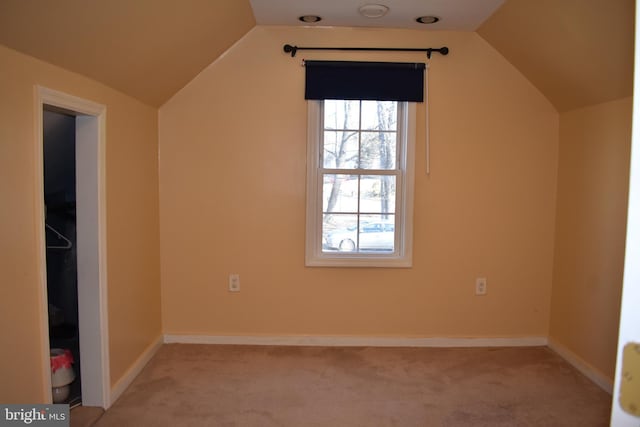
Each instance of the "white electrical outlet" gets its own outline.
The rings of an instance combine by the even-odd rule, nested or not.
[[[240,290],[240,279],[239,274],[230,274],[229,277],[228,290],[231,292],[239,292]]]
[[[487,279],[482,277],[476,279],[475,288],[475,294],[478,295],[486,295],[487,293]]]

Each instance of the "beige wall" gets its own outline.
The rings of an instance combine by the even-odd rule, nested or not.
[[[106,185],[107,189],[108,289],[111,382],[115,383],[161,332],[159,282],[157,170],[157,110],[90,80],[0,46],[0,159],[2,207],[0,211],[0,266],[3,296],[0,300],[0,345],[4,350],[0,356],[0,403],[44,402],[43,379],[49,372],[42,372],[42,354],[48,354],[48,349],[41,346],[41,325],[43,313],[39,312],[40,282],[38,272],[39,250],[36,237],[39,216],[36,210],[37,191],[35,163],[35,108],[34,85],[40,85],[106,105],[107,111]]]
[[[256,27],[160,109],[160,197],[163,330],[168,334],[417,336],[422,337],[511,337],[547,335],[551,289],[558,139],[558,114],[548,101],[517,71],[477,34],[396,30]],[[450,56],[434,55],[430,72],[431,142],[431,176],[425,175],[424,105],[418,107],[418,142],[416,159],[414,268],[408,269],[304,268],[306,119],[303,58],[328,58],[424,61],[422,54],[300,53],[294,60],[282,52],[283,43],[303,45],[402,46],[449,46]],[[237,295],[227,292],[227,275],[239,272],[243,289]],[[473,295],[476,276],[488,277],[488,296]]]
[[[557,211],[554,266],[550,329],[550,339],[574,353],[586,363],[609,378],[614,378],[616,348],[623,269],[631,132],[631,97],[576,110],[561,114]]]

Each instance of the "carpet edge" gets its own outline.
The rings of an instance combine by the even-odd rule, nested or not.
[[[613,381],[575,353],[553,339],[549,336],[548,341],[548,347],[588,378],[606,392],[611,395],[613,391]]]

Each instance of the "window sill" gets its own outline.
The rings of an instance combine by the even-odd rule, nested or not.
[[[305,259],[305,267],[345,267],[349,268],[353,267],[358,268],[412,268],[412,260],[408,257],[396,257],[390,256],[378,257],[370,255],[363,256],[361,255],[354,255],[352,256],[341,253],[340,256],[323,255],[321,256],[310,256]]]

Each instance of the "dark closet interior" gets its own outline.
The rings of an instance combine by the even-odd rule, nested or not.
[[[73,358],[73,368],[76,378],[71,384],[69,396],[65,402],[73,406],[81,404],[81,386],[78,320],[76,217],[75,117],[70,115],[44,109],[43,114],[44,167],[44,184],[46,244],[47,286],[50,347],[71,351]]]

